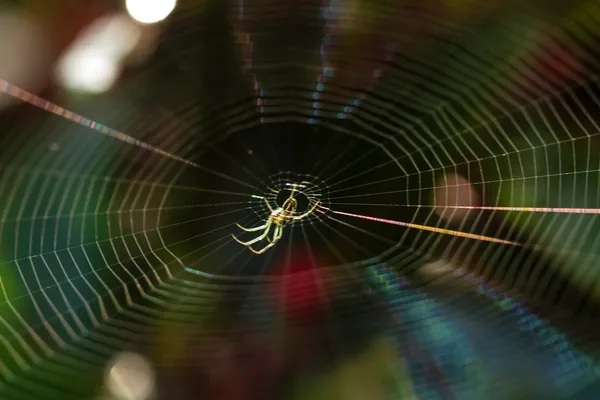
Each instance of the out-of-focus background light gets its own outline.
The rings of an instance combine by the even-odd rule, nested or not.
[[[161,21],[168,17],[170,13],[174,10],[176,4],[176,0],[126,0],[126,7],[132,18],[142,23],[149,24]]]
[[[102,93],[111,88],[117,79],[118,71],[118,67],[113,60],[98,52],[89,51],[91,52],[76,52],[68,55],[60,65],[59,72],[59,79],[66,88],[93,93]]]
[[[141,37],[141,30],[133,21],[123,14],[115,14],[97,19],[83,32],[79,36],[63,54],[57,65],[57,79],[59,84],[67,89],[92,93],[100,93],[109,90],[117,80],[121,70],[123,61],[135,48]]]
[[[31,91],[36,91],[45,85],[45,72],[48,68],[50,63],[49,47],[46,36],[39,26],[39,22],[29,15],[23,13],[0,11],[0,77],[14,84]],[[0,93],[0,110],[16,102],[16,99]]]
[[[155,387],[155,375],[152,367],[147,359],[142,356],[135,353],[120,353],[114,360],[107,371],[106,380],[106,387],[111,395],[120,400],[146,400],[154,397]]]

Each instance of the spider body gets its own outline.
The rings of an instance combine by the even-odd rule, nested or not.
[[[275,245],[278,240],[282,238],[283,228],[291,222],[304,218],[313,212],[320,203],[319,200],[309,202],[313,203],[308,210],[301,214],[297,215],[297,209],[298,203],[295,197],[298,185],[292,185],[292,189],[289,196],[280,207],[273,208],[267,199],[263,198],[270,212],[266,222],[262,225],[251,228],[246,228],[236,223],[239,228],[246,232],[254,232],[263,231],[258,237],[246,242],[239,240],[236,236],[232,234],[233,239],[239,243],[247,247],[256,254],[262,254],[271,247]],[[261,249],[255,250],[252,245],[265,239],[269,243]]]
[[[296,211],[297,207],[297,202],[295,198],[291,197],[286,199],[282,206],[277,208],[271,212],[270,218],[272,221],[272,223],[282,226],[284,226],[288,224]]]

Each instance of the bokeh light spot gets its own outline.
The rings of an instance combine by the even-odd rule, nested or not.
[[[150,398],[154,394],[155,382],[155,377],[153,369],[148,360],[140,355],[133,353],[121,353],[113,362],[108,371],[106,378],[106,386],[110,394],[121,400],[145,400]]]
[[[176,4],[176,0],[126,0],[126,6],[128,11],[132,18],[142,23],[150,24],[151,23],[155,23],[164,20],[174,9]]]
[[[457,174],[451,173],[440,179],[435,190],[434,199],[434,210],[441,218],[455,222],[460,221],[467,217],[472,207],[479,206],[480,200],[479,195],[467,179]]]

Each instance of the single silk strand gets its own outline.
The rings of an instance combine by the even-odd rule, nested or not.
[[[515,246],[521,246],[521,244],[515,242],[482,235],[473,234],[465,232],[446,229],[411,223],[386,219],[363,215],[337,211],[328,208],[322,207],[322,210],[327,210],[332,213],[379,222],[427,231],[472,239],[486,241],[496,243],[507,244]]]
[[[139,140],[131,136],[89,119],[68,110],[53,103],[43,99],[36,95],[10,83],[5,80],[0,78],[0,91],[20,100],[57,115],[116,139],[168,158],[181,162],[194,167],[199,167],[199,165],[193,162]]]

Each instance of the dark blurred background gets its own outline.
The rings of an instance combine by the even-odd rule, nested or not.
[[[600,396],[598,339],[600,287],[599,61],[600,1],[353,0],[301,1],[231,0],[0,1],[0,399],[520,399],[595,399]],[[270,217],[269,207],[283,206],[291,185],[303,183],[296,216],[308,211],[311,201],[320,203],[312,213],[283,227],[281,239],[259,256],[232,239],[232,233],[248,242],[261,232],[242,233],[239,227],[262,226]],[[268,245],[270,236],[251,245],[257,250]]]

